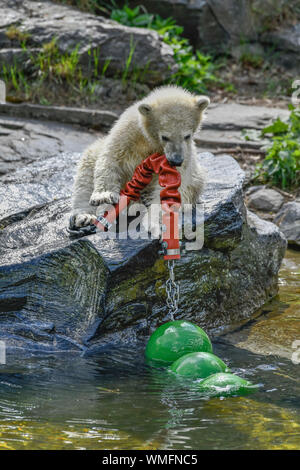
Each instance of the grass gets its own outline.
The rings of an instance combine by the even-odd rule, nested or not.
[[[263,129],[261,133],[261,137],[269,136],[271,140],[271,144],[268,149],[266,156],[262,163],[257,165],[255,178],[262,183],[269,183],[283,189],[288,189],[292,190],[300,186],[300,109],[297,109],[290,105],[291,112],[288,122],[284,122],[278,119],[271,125]]]
[[[240,59],[239,59],[243,66],[244,67],[250,67],[256,69],[258,69],[262,67],[264,60],[263,56],[262,56],[258,54],[254,54],[249,52],[246,52],[241,55]]]
[[[60,53],[56,38],[43,45],[41,51],[36,54],[31,53],[27,46],[30,35],[16,26],[10,26],[6,32],[7,37],[12,41],[18,42],[30,60],[30,67],[25,70],[20,62],[15,61],[13,65],[8,66],[4,65],[0,71],[0,76],[7,84],[8,99],[18,101],[26,100],[38,102],[40,94],[40,102],[51,103],[54,93],[49,91],[55,87],[64,93],[64,97],[68,93],[73,94],[78,93],[79,97],[86,95],[92,98],[97,87],[109,72],[110,60],[102,61],[100,56],[101,52],[99,48],[89,50],[89,64],[84,70],[80,63],[79,46],[66,53]],[[157,15],[149,14],[141,6],[131,9],[125,4],[122,9],[111,7],[109,13],[112,19],[127,26],[144,27],[155,30],[162,36],[164,41],[173,49],[175,61],[178,65],[178,70],[166,83],[181,85],[189,90],[201,93],[207,92],[208,86],[217,84],[221,87],[227,86],[215,76],[217,68],[210,56],[201,54],[199,50],[194,52],[187,39],[183,37],[183,28],[176,24],[175,20],[171,18],[164,19]],[[133,59],[136,46],[131,40],[128,56],[120,72],[112,78],[119,78],[124,88],[133,87],[143,82],[147,74],[152,73],[150,64],[141,69],[134,65]],[[87,0],[86,1],[64,2],[75,4],[85,10],[93,11],[97,8],[104,8],[97,1]]]
[[[39,53],[34,53],[27,47],[25,38],[30,37],[24,33],[20,34],[17,28],[7,30],[8,37],[19,42],[25,57],[30,59],[30,66],[25,69],[21,60],[15,60],[11,66],[3,64],[0,70],[0,79],[5,81],[7,88],[7,100],[12,102],[31,101],[46,104],[52,104],[60,95],[67,100],[66,104],[82,102],[90,104],[97,100],[95,90],[100,87],[103,80],[107,75],[110,64],[110,58],[101,62],[100,47],[88,50],[89,63],[83,67],[80,62],[79,44],[67,53],[60,52],[56,38],[43,45]],[[133,88],[138,81],[142,81],[148,67],[142,70],[132,66],[132,59],[136,45],[131,42],[129,54],[123,68],[112,79],[119,79],[125,89],[130,83]]]
[[[100,48],[88,50],[89,62],[84,68],[80,63],[79,45],[66,53],[61,53],[55,38],[43,45],[40,53],[31,53],[29,48],[30,34],[14,25],[8,28],[6,35],[13,43],[18,42],[30,60],[29,68],[26,58],[26,69],[19,60],[8,66],[4,66],[0,70],[0,78],[6,81],[9,100],[23,101],[27,100],[35,102],[62,104],[62,98],[66,100],[65,104],[90,105],[97,102],[97,91],[106,77],[119,80],[124,90],[137,90],[139,86],[152,71],[150,62],[142,70],[133,62],[136,44],[131,42],[127,58],[118,74],[112,75],[109,59],[103,60]],[[60,3],[71,4],[85,11],[104,14],[126,26],[148,28],[156,31],[172,49],[178,70],[164,84],[176,84],[197,93],[213,93],[221,98],[225,96],[231,96],[244,86],[246,93],[259,93],[259,95],[268,97],[278,93],[279,85],[282,94],[286,93],[287,85],[273,67],[269,69],[261,56],[245,52],[236,63],[228,56],[214,57],[193,49],[188,39],[184,38],[184,29],[172,18],[163,18],[159,15],[148,13],[142,5],[131,9],[127,4],[119,9],[113,1],[107,2],[100,0],[60,0]],[[245,86],[245,81],[239,81],[239,77],[243,75],[244,71],[255,79],[262,77],[262,83],[254,89]],[[143,97],[143,93],[137,96],[132,95],[134,99]]]
[[[13,25],[11,25],[7,30],[5,33],[6,37],[12,41],[16,40],[17,41],[21,43],[25,44],[28,39],[30,38],[30,34],[24,31],[20,30],[17,26]]]

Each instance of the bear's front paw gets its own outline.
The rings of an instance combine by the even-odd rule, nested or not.
[[[71,216],[69,222],[69,228],[72,230],[78,228],[79,228],[90,225],[92,224],[92,220],[97,218],[96,217],[96,216],[91,214],[83,213],[85,214],[80,214]]]
[[[90,205],[94,206],[98,206],[102,204],[114,204],[118,203],[120,195],[119,193],[110,191],[106,191],[100,192],[94,191],[89,201]]]

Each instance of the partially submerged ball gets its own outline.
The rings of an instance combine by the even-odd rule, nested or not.
[[[170,366],[170,370],[175,373],[181,376],[191,378],[193,379],[210,377],[210,375],[215,374],[221,372],[229,372],[229,370],[224,362],[219,358],[212,353],[204,352],[193,352],[185,355],[178,359]]]
[[[160,326],[151,336],[147,344],[145,354],[147,360],[154,365],[169,365],[181,357],[192,352],[207,352],[212,353],[212,345],[208,336],[199,326],[184,320],[174,320],[166,323]]]
[[[204,394],[211,397],[215,397],[242,396],[247,395],[256,391],[259,387],[258,385],[254,385],[250,382],[240,377],[230,373],[217,373],[208,377],[199,383],[199,391]]]

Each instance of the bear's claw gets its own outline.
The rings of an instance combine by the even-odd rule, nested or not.
[[[84,213],[86,214],[82,214],[72,215],[69,220],[69,229],[71,230],[75,230],[79,228],[87,226],[92,224],[92,220],[97,218],[96,217],[95,215],[88,214]]]
[[[110,191],[104,191],[102,192],[93,192],[89,202],[91,206],[98,206],[102,204],[114,204],[118,203],[120,197],[119,193]]]

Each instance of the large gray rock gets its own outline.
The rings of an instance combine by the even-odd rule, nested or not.
[[[300,23],[288,28],[282,29],[266,33],[263,37],[264,41],[271,44],[276,45],[280,50],[284,50],[294,52],[298,54],[300,53]]]
[[[278,20],[278,19],[288,7],[291,7],[291,0],[248,0],[248,3],[250,3],[251,15],[254,26],[257,33],[262,33],[268,30],[274,26]]]
[[[73,171],[80,154],[65,154],[64,158],[54,156],[42,161],[37,161],[10,175],[1,177],[0,192],[1,205],[0,236],[0,338],[6,340],[7,346],[38,350],[94,350],[110,342],[131,341],[142,336],[167,319],[165,284],[167,277],[166,263],[158,255],[159,246],[157,240],[104,240],[102,234],[98,233],[78,239],[70,239],[66,231]],[[276,226],[247,213],[243,201],[243,172],[233,158],[225,155],[216,158],[207,152],[198,156],[207,171],[208,183],[203,199],[205,210],[205,247],[199,251],[187,251],[176,264],[175,273],[181,287],[180,307],[176,317],[194,321],[212,333],[229,329],[236,323],[247,319],[277,292],[277,274],[286,246],[286,241]]]
[[[261,188],[256,191],[252,192],[248,197],[247,205],[251,209],[262,211],[273,212],[277,212],[283,204],[284,200],[284,196],[277,191],[272,189],[266,188]]]
[[[288,4],[288,0],[174,0],[144,0],[143,4],[149,12],[159,14],[165,18],[171,16],[175,18],[178,24],[184,26],[184,35],[190,39],[194,45],[200,48],[221,50],[225,48],[228,52],[228,46],[246,41],[253,41],[257,40],[262,32],[272,23],[272,19],[277,18],[284,7]],[[129,5],[134,6],[141,4],[140,0],[130,0]]]
[[[242,38],[249,38],[253,39],[256,38],[256,32],[254,26],[253,17],[251,9],[251,2],[248,0],[207,0],[208,4],[213,12],[218,22],[227,33],[229,36],[232,42],[240,42]]]
[[[261,40],[266,44],[274,48],[274,45],[279,51],[283,52],[275,59],[285,67],[296,70],[298,72],[300,65],[300,23],[295,25],[290,27],[284,27],[280,29],[272,31],[263,34]]]
[[[219,22],[217,17],[209,1],[205,0],[198,0],[194,1],[184,0],[146,0],[142,3],[146,8],[148,12],[157,13],[166,18],[171,16],[176,19],[178,24],[184,27],[184,36],[190,39],[195,46],[207,49],[223,49],[230,40],[230,32],[223,28],[223,24]],[[137,0],[128,2],[132,6],[136,6],[141,3]]]
[[[300,202],[294,201],[293,202],[289,202],[283,205],[280,211],[277,215],[274,221],[279,227],[284,234],[290,245],[296,245],[300,246]]]
[[[0,49],[6,49],[20,47],[20,42],[16,39],[9,39],[6,33],[10,25],[16,25],[19,31],[28,35],[26,44],[28,48],[37,48],[55,39],[59,50],[64,53],[78,48],[79,57],[86,73],[93,71],[93,51],[98,53],[99,63],[102,68],[109,59],[109,65],[106,73],[113,76],[117,73],[124,71],[128,59],[133,48],[133,53],[129,68],[143,72],[144,81],[152,84],[161,83],[176,70],[172,49],[166,44],[162,40],[156,32],[146,29],[126,27],[102,17],[82,12],[74,8],[48,1],[38,2],[28,0],[12,2],[0,1],[1,16],[8,18],[0,23]]]

